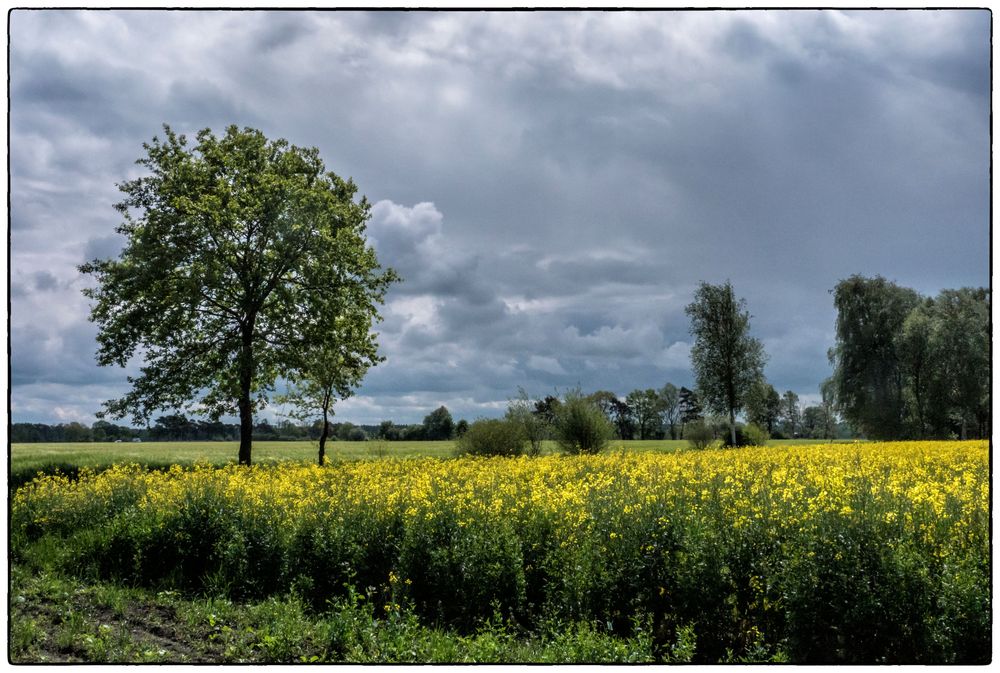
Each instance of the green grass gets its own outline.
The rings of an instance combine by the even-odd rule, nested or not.
[[[529,634],[502,620],[489,623],[471,635],[423,625],[405,605],[383,616],[367,597],[357,596],[330,604],[321,611],[310,610],[294,595],[275,596],[258,602],[240,603],[213,596],[186,596],[175,591],[142,589],[73,578],[43,567],[12,568],[9,658],[15,664],[62,663],[388,663],[411,662],[456,663],[632,663],[653,661],[651,634],[642,628],[632,637],[615,636],[598,625],[585,622],[553,625],[539,633]],[[667,661],[689,661],[693,653],[693,634],[683,634]]]

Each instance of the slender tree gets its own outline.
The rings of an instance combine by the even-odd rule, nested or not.
[[[786,435],[790,438],[794,438],[800,423],[802,414],[799,404],[799,396],[791,390],[787,390],[781,397],[781,410],[780,415],[785,425]]]
[[[684,439],[684,431],[687,424],[698,421],[702,418],[703,411],[696,393],[688,388],[682,386],[679,391],[679,410],[681,426],[681,439]]]
[[[289,416],[301,421],[308,421],[318,413],[321,417],[318,456],[319,466],[325,463],[326,443],[331,434],[330,417],[333,413],[332,408],[336,400],[349,397],[368,369],[382,359],[377,355],[377,345],[369,331],[368,319],[364,312],[352,314],[346,309],[324,324],[325,333],[313,335],[310,344],[300,358],[298,367],[291,373],[288,392],[276,400],[290,406]]]
[[[370,208],[364,197],[357,201],[354,183],[326,170],[317,150],[268,139],[258,130],[230,126],[221,139],[207,129],[198,133],[195,147],[165,125],[165,137],[144,144],[145,156],[137,160],[149,173],[118,185],[125,198],[116,206],[125,221],[116,229],[126,240],[119,259],[92,260],[79,268],[97,281],[84,292],[93,301],[90,318],[99,325],[97,363],[124,367],[134,355],[144,361],[138,376],[129,378],[131,388],[122,398],[105,403],[104,413],[117,418],[130,414],[136,423],[144,423],[157,408],[195,408],[213,418],[238,412],[240,423],[239,463],[250,464],[254,411],[266,404],[277,376],[290,376],[304,368],[311,338],[333,319],[330,308],[347,306],[375,322],[387,287],[397,276],[381,267],[363,235]],[[341,343],[343,353],[369,348],[367,333],[360,343]]]
[[[749,314],[746,310],[744,300],[736,300],[731,284],[727,281],[724,285],[701,284],[695,295],[694,301],[685,308],[691,320],[691,333],[695,339],[691,351],[692,362],[700,398],[709,409],[728,416],[731,441],[736,444],[735,415],[745,404],[748,392],[755,381],[763,376],[762,370],[766,360],[762,344],[749,334]]]
[[[670,439],[677,439],[677,435],[676,428],[680,419],[680,398],[678,388],[671,383],[667,382],[658,392],[660,400],[660,405],[662,409],[663,420],[667,427]]]

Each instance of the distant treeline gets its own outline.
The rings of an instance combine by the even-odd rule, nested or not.
[[[17,443],[172,441],[239,441],[239,425],[219,422],[189,419],[180,414],[159,417],[153,426],[140,429],[99,421],[90,426],[77,422],[53,425],[41,423],[13,423],[10,427],[10,442]],[[309,425],[298,425],[285,421],[276,425],[263,421],[254,426],[254,440],[259,441],[306,440],[318,439],[320,432],[319,422]],[[349,423],[340,423],[331,425],[334,436],[339,439],[363,440],[376,430],[378,426],[359,426]]]

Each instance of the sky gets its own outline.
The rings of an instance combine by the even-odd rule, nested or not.
[[[9,283],[10,409],[13,422],[92,423],[102,401],[122,395],[139,366],[101,368],[79,263],[118,254],[117,183],[141,175],[142,145],[168,125],[185,134],[237,124],[319,150],[329,170],[354,180],[373,206],[367,232],[380,260],[404,277],[388,294],[377,329],[383,362],[370,371],[354,396],[335,405],[336,421],[414,423],[443,403],[456,419],[498,416],[521,386],[532,396],[603,388],[623,396],[634,389],[692,385],[689,321],[684,311],[699,284],[730,281],[751,314],[751,330],[770,356],[764,374],[779,391],[793,390],[810,403],[831,371],[826,352],[834,343],[833,287],[851,274],[878,275],[931,296],[943,288],[990,285],[990,13],[984,10],[914,11],[352,12],[17,10],[9,22]],[[262,416],[279,419],[284,410],[272,405]]]

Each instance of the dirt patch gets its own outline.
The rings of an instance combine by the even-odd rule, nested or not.
[[[120,610],[97,602],[89,591],[76,592],[63,603],[40,595],[21,602],[14,599],[11,604],[11,625],[22,625],[31,641],[29,646],[20,651],[12,642],[8,654],[12,663],[71,663],[95,660],[95,651],[102,647],[111,660],[120,663],[156,662],[163,663],[219,663],[222,654],[218,645],[209,639],[207,630],[194,628],[180,620],[173,606],[143,600],[130,602]],[[94,638],[103,638],[108,642],[95,644]]]

